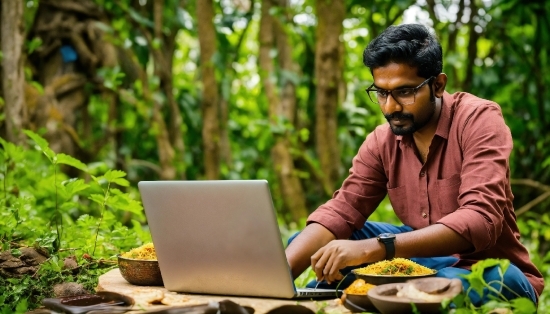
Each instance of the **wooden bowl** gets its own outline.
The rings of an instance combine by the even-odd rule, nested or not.
[[[369,275],[357,273],[355,268],[351,271],[357,279],[363,279],[367,283],[375,285],[381,285],[391,283],[402,283],[413,279],[417,279],[436,276],[437,272],[438,271],[434,271],[434,273],[424,275],[408,276],[384,275]]]
[[[397,292],[402,289],[405,284],[414,283],[415,280],[408,281],[407,283],[393,283],[381,285],[369,290],[367,294],[371,301],[378,311],[382,314],[409,313],[413,313],[413,309],[411,304],[414,304],[419,313],[428,314],[435,314],[441,312],[441,302],[445,299],[451,299],[462,292],[462,283],[459,279],[437,278],[416,279],[416,281],[422,280],[424,284],[432,280],[434,284],[441,286],[441,283],[447,283],[445,290],[437,294],[438,300],[429,301],[425,301],[413,298],[397,296]]]
[[[163,286],[163,281],[160,270],[159,265],[157,260],[142,260],[127,258],[118,255],[118,264],[122,277],[130,283],[134,285],[145,286]]]
[[[353,313],[372,312],[377,310],[370,299],[367,294],[362,295],[356,294],[349,294],[344,293],[342,299],[344,307],[351,311]]]

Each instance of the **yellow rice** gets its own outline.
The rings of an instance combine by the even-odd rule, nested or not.
[[[410,260],[402,258],[395,258],[391,260],[384,260],[370,265],[365,267],[356,269],[355,272],[359,274],[368,275],[381,275],[404,276],[411,276],[426,275],[433,274],[435,271],[431,269],[424,266],[418,264]]]
[[[132,249],[128,252],[122,253],[121,256],[125,258],[129,258],[143,260],[157,260],[156,252],[153,243],[147,243],[137,248]]]
[[[356,279],[350,286],[345,289],[344,288],[344,293],[348,294],[361,295],[366,295],[369,290],[375,287],[376,286],[368,283],[367,283],[362,279]]]

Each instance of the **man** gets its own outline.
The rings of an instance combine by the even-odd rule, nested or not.
[[[373,74],[374,83],[367,90],[372,101],[378,103],[388,123],[377,127],[366,139],[353,160],[349,175],[332,198],[309,216],[306,228],[289,242],[286,253],[294,277],[299,276],[310,264],[318,279],[332,285],[342,279],[342,269],[396,257],[410,258],[419,263],[438,270],[438,276],[463,279],[464,285],[469,285],[459,274],[469,274],[470,266],[480,260],[491,258],[509,259],[512,263],[504,276],[504,284],[515,292],[502,288],[503,295],[510,299],[519,296],[527,297],[536,302],[544,286],[542,275],[529,259],[528,250],[521,244],[513,207],[509,176],[509,156],[512,149],[511,134],[503,119],[500,108],[496,103],[465,93],[448,94],[445,90],[447,77],[442,71],[442,49],[436,39],[421,25],[407,24],[390,27],[372,41],[364,51],[363,60]],[[395,213],[405,225],[399,227],[383,223],[365,222],[388,193]],[[487,282],[501,279],[497,269],[489,269],[484,275]],[[481,297],[474,293],[469,294],[475,305],[487,301],[487,296]]]

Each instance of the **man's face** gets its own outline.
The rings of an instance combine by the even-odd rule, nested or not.
[[[386,103],[380,106],[382,112],[388,121],[394,134],[399,135],[404,135],[411,134],[427,125],[431,120],[434,115],[436,108],[435,102],[432,98],[431,84],[426,84],[417,90],[414,103],[407,105],[401,105],[394,99],[392,95],[388,95]],[[388,65],[373,69],[374,85],[376,88],[388,91],[404,88],[414,88],[418,86],[427,79],[417,76],[417,69],[406,64],[396,63],[389,63]]]

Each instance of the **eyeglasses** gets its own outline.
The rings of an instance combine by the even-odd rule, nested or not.
[[[426,84],[431,82],[435,77],[432,76],[426,80],[416,87],[412,88],[403,88],[392,90],[385,90],[374,87],[374,83],[368,88],[366,90],[371,101],[382,106],[386,104],[389,95],[393,95],[392,96],[396,102],[403,106],[411,105],[415,102],[415,98],[418,90]]]

